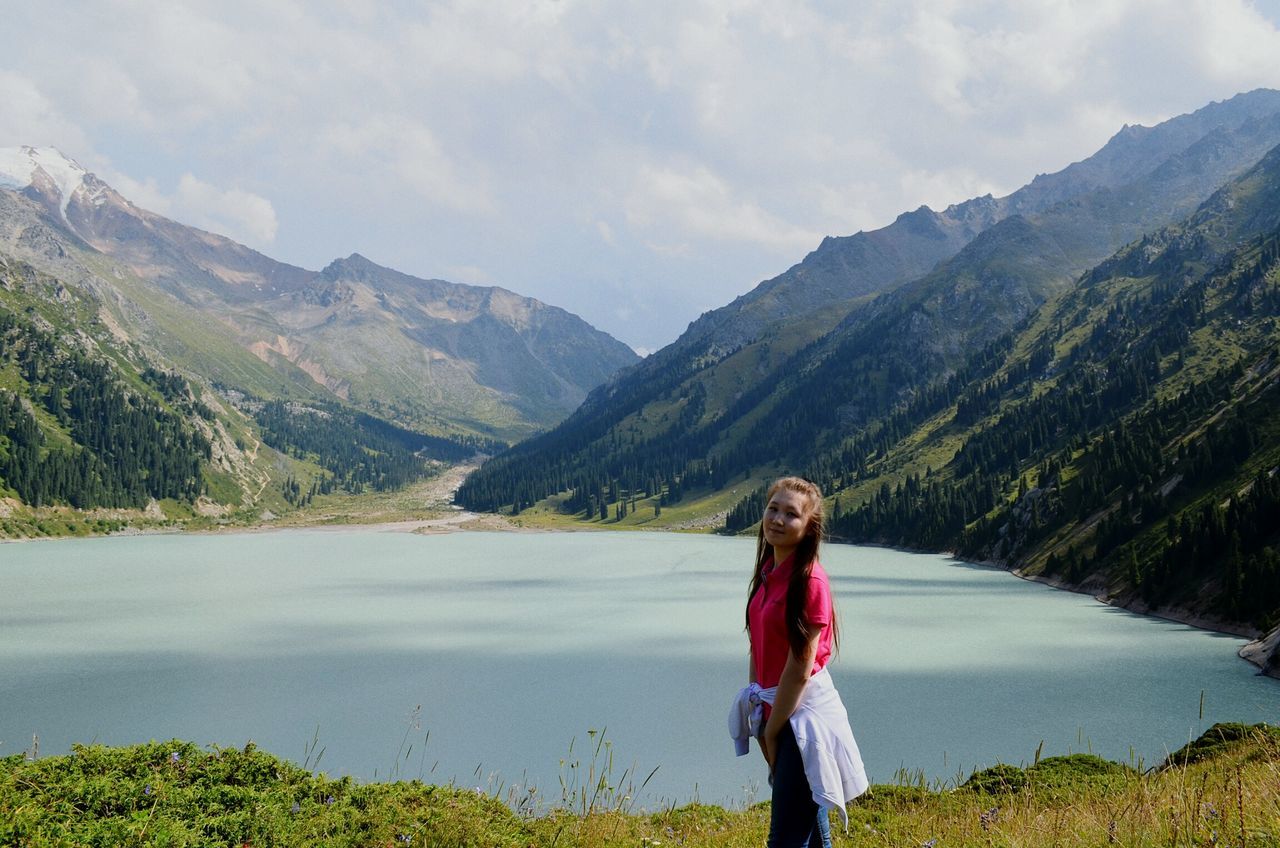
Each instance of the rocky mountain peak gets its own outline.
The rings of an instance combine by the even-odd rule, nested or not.
[[[74,160],[53,147],[22,146],[13,148],[0,148],[0,186],[20,190],[31,189],[44,198],[57,204],[60,214],[65,222],[67,208],[72,199],[85,183],[86,178],[92,178],[92,186],[96,188],[106,186]]]
[[[336,258],[323,268],[319,274],[327,279],[334,280],[341,278],[359,280],[367,277],[371,271],[376,270],[378,266],[359,253],[353,253],[345,258]]]

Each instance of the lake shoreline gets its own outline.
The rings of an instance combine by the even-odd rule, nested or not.
[[[431,517],[362,522],[345,521],[330,523],[323,514],[283,523],[267,520],[240,525],[226,525],[190,529],[178,526],[127,528],[101,534],[0,539],[0,544],[58,541],[73,538],[106,538],[185,534],[196,535],[254,534],[294,530],[400,532],[432,535],[459,532],[546,533],[556,532],[577,533],[604,532],[601,528],[567,526],[552,528],[522,526],[497,513],[476,513],[453,506],[448,500],[460,485],[463,468],[439,478],[437,507],[444,515]],[[1110,598],[1095,585],[1075,585],[1039,574],[1031,574],[995,561],[962,559],[953,552],[874,543],[856,543],[839,539],[828,539],[828,543],[856,547],[871,547],[911,554],[945,555],[962,562],[1000,570],[1026,581],[1039,583],[1056,589],[1089,596],[1103,604],[1138,614],[1218,633],[1251,640],[1236,653],[1241,659],[1258,668],[1258,674],[1280,679],[1280,664],[1273,661],[1280,649],[1280,626],[1267,632],[1189,610],[1174,608],[1152,609],[1133,593],[1124,598]],[[637,529],[615,528],[624,532],[690,532],[667,528]]]
[[[5,618],[15,628],[0,673],[14,683],[0,697],[0,740],[39,738],[50,752],[90,736],[116,744],[173,736],[242,745],[250,721],[253,740],[272,750],[295,752],[321,727],[332,767],[363,780],[397,762],[406,726],[417,734],[411,771],[441,763],[436,775],[477,781],[529,772],[538,786],[557,786],[559,762],[588,729],[608,724],[616,751],[643,755],[641,777],[661,763],[650,796],[715,800],[759,790],[758,770],[730,756],[718,697],[740,687],[742,571],[754,548],[749,538],[660,534],[450,532],[419,538],[413,524],[392,522],[340,531],[265,532],[121,539],[117,543],[7,549]],[[837,669],[857,710],[871,772],[887,777],[904,763],[942,780],[961,763],[974,768],[1026,758],[1044,740],[1053,753],[1085,747],[1074,727],[1086,728],[1098,753],[1124,758],[1117,726],[1148,761],[1183,740],[1203,689],[1215,694],[1203,721],[1257,721],[1272,717],[1280,690],[1255,678],[1208,633],[1109,612],[1091,600],[1044,591],[980,563],[834,544],[824,551],[858,657]],[[711,694],[679,712],[654,714],[645,704],[654,680]],[[963,738],[952,739],[946,724],[958,709],[967,716]],[[520,730],[523,718],[540,728],[531,740]]]
[[[1128,611],[1136,614],[1193,627],[1202,630],[1250,640],[1237,652],[1237,656],[1257,668],[1258,675],[1280,679],[1280,664],[1273,661],[1280,651],[1280,626],[1264,633],[1258,629],[1188,610],[1177,608],[1154,609],[1146,605],[1134,593],[1122,600],[1109,597],[1095,586],[1070,584],[1052,577],[1029,573],[993,560],[973,560],[961,558],[953,551],[942,551],[874,543],[856,543],[840,540],[828,540],[834,544],[878,548],[913,554],[947,555],[960,562],[988,567],[1005,572],[1025,581],[1038,583],[1059,590],[1086,595],[1107,606]]]
[[[1108,606],[1141,615],[1193,627],[1211,632],[1250,640],[1237,651],[1237,656],[1256,667],[1259,675],[1280,679],[1280,667],[1269,663],[1280,642],[1280,627],[1264,633],[1255,628],[1180,608],[1152,608],[1131,592],[1124,600],[1109,597],[1086,585],[1076,586],[1039,574],[1027,574],[1016,568],[1010,568],[994,563],[984,563],[1006,571],[1022,579],[1043,584],[1056,589],[1087,595]]]

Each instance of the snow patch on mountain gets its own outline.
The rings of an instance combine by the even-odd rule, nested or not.
[[[54,148],[36,148],[29,145],[15,148],[0,148],[0,186],[21,190],[33,184],[41,172],[58,188],[60,208],[63,219],[66,220],[66,210],[74,194],[81,186],[88,173],[83,167]]]

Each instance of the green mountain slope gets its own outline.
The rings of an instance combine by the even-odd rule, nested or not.
[[[847,315],[878,315],[866,303],[878,293],[916,279],[1004,218],[1040,213],[1060,205],[1051,222],[1082,222],[1083,233],[1048,234],[1042,263],[1060,252],[1053,240],[1060,238],[1073,252],[1076,273],[1143,231],[1143,216],[1153,212],[1164,217],[1147,222],[1152,227],[1190,211],[1231,173],[1249,166],[1279,139],[1280,91],[1258,90],[1151,127],[1126,127],[1096,154],[1053,175],[1042,175],[1005,199],[978,198],[937,213],[922,208],[877,231],[827,240],[794,268],[692,323],[679,339],[601,386],[561,425],[476,474],[461,494],[466,505],[481,509],[528,505],[562,488],[624,489],[653,495],[729,479],[759,459],[731,457],[754,422],[771,415],[774,387],[801,369],[796,354],[820,355],[836,342],[810,347],[836,328]],[[1018,217],[988,244],[1015,248],[1028,219]],[[1087,219],[1099,211],[1115,221],[1122,232],[1093,232]],[[1130,186],[1147,178],[1142,202],[1129,206]],[[866,413],[857,400],[840,412]],[[1154,172],[1163,167],[1174,177],[1168,184]],[[1053,279],[1068,281],[1072,270],[1061,268]],[[1025,297],[1017,307],[1024,313],[1034,304]],[[586,507],[582,498],[571,498],[568,507]],[[975,269],[984,275],[998,266]],[[1084,205],[1065,205],[1085,197]]]
[[[1277,147],[1253,169],[1218,192],[1184,223],[1156,231],[1123,249],[1048,302],[996,344],[977,372],[933,389],[941,401],[917,416],[909,406],[807,465],[806,473],[835,495],[831,531],[844,539],[954,550],[964,557],[991,560],[1140,609],[1188,615],[1255,634],[1280,624],[1280,397],[1280,152]],[[730,526],[743,527],[758,516],[756,501],[746,500],[731,514]]]
[[[97,316],[97,306],[90,299],[25,265],[0,259],[0,494],[34,506],[58,502],[84,509],[104,507],[145,508],[151,501],[178,500],[191,503],[203,496],[221,473],[212,461],[215,442],[226,441],[226,432],[211,409],[183,377],[151,367],[135,348],[115,341]]]
[[[720,488],[769,464],[803,468],[856,434],[868,439],[889,423],[901,430],[905,411],[916,420],[948,399],[938,383],[954,377],[953,392],[980,366],[970,361],[1070,283],[1073,277],[1129,240],[1189,213],[1224,181],[1253,164],[1280,139],[1280,113],[1272,112],[1210,127],[1172,156],[1159,149],[1144,171],[1133,158],[1111,170],[1140,176],[1125,186],[1092,188],[1030,216],[1015,215],[989,227],[934,272],[882,295],[807,314],[782,317],[726,353],[698,334],[699,321],[677,342],[602,386],[564,423],[487,464],[459,491],[460,502],[475,509],[524,508],[552,494],[568,492],[561,507],[589,516],[617,490],[673,501],[692,488]],[[741,312],[737,301],[724,314]],[[1118,135],[1122,148],[1132,133]]]
[[[1088,192],[1033,215],[1015,215],[990,227],[932,273],[856,305],[827,331],[801,321],[760,337],[687,377],[674,370],[669,388],[655,397],[627,390],[636,370],[611,381],[558,429],[518,446],[475,473],[458,496],[471,507],[520,510],[541,503],[586,521],[626,524],[640,506],[668,507],[690,497],[723,512],[726,493],[738,490],[725,522],[731,532],[759,520],[759,482],[783,471],[804,473],[830,494],[832,532],[840,538],[955,551],[1105,595],[1129,606],[1171,611],[1257,634],[1280,622],[1280,572],[1274,516],[1280,514],[1280,197],[1280,124],[1274,116],[1209,133],[1126,186]]]
[[[846,477],[844,466],[829,465],[828,487],[844,490],[857,505],[833,523],[837,531],[853,538],[954,548],[968,556],[994,559],[1155,607],[1190,606],[1226,620],[1268,627],[1280,616],[1275,527],[1259,516],[1280,514],[1276,474],[1280,456],[1280,148],[1244,177],[1224,188],[1183,224],[1147,235],[1083,277],[1079,285],[1048,304],[1010,340],[1008,358],[989,379],[968,384],[953,406]],[[912,459],[958,441],[954,457],[921,475],[909,470]]]

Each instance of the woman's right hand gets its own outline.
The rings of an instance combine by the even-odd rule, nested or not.
[[[767,743],[763,731],[757,737],[757,741],[763,756],[769,769],[770,776],[773,770],[773,759]]]

